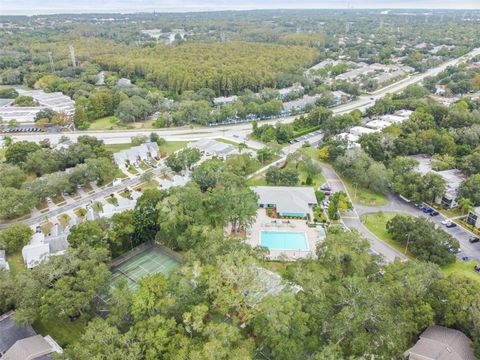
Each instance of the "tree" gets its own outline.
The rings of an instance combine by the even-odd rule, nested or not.
[[[114,326],[109,325],[106,321],[97,318],[91,321],[87,327],[85,332],[79,340],[70,346],[66,348],[65,352],[60,358],[66,359],[85,360],[100,357],[116,360],[133,360],[142,358],[142,355],[139,344],[133,339],[131,333],[123,334]]]
[[[258,306],[258,313],[253,322],[253,330],[258,339],[258,344],[262,349],[262,353],[269,358],[282,359],[303,358],[307,357],[307,343],[309,339],[310,331],[308,324],[309,319],[309,315],[303,311],[301,303],[291,294],[284,293],[269,299],[269,301],[263,302]]]
[[[261,166],[258,160],[254,158],[249,154],[234,154],[227,157],[225,161],[225,167],[227,171],[234,174],[238,176],[246,176],[253,173],[255,171]]]
[[[167,158],[166,163],[173,171],[178,172],[185,170],[190,169],[192,165],[199,161],[201,157],[201,154],[199,150],[194,148],[187,148],[171,155]]]
[[[459,196],[462,198],[469,199],[474,206],[480,206],[480,174],[474,174],[464,181],[462,183],[460,187]]]
[[[137,135],[131,138],[131,144],[134,146],[138,146],[147,142],[148,141],[148,137],[145,135]]]
[[[10,188],[6,188],[0,187],[0,197],[3,201],[0,201],[0,219],[11,219],[27,214],[30,210],[34,203],[34,199],[32,199],[32,194],[28,191],[20,189]]]
[[[455,254],[459,247],[458,241],[442,230],[435,229],[434,225],[421,218],[415,218],[408,216],[398,215],[388,221],[386,226],[387,230],[394,240],[399,242],[404,246],[421,261],[429,261],[441,265],[449,264],[455,261]]]
[[[255,221],[256,217],[256,212],[258,208],[256,194],[250,189],[246,187],[229,186],[223,190],[225,191],[219,191],[213,194],[213,198],[218,197],[218,202],[222,215],[231,226],[233,232],[237,232],[244,229]]]
[[[7,147],[5,154],[5,158],[8,163],[16,165],[19,165],[27,160],[28,155],[40,149],[40,148],[37,144],[33,142],[24,141],[20,141],[14,143]]]
[[[69,234],[68,239],[69,245],[73,248],[77,248],[83,246],[87,246],[93,248],[102,248],[109,249],[107,237],[105,231],[109,225],[105,219],[98,219],[100,220],[85,221],[79,224],[72,227]]]
[[[213,188],[218,184],[222,177],[225,170],[224,162],[220,159],[214,158],[215,159],[208,160],[204,162],[195,168],[192,172],[192,180],[196,182],[200,187],[201,191],[206,191]]]
[[[457,202],[458,202],[458,207],[460,211],[464,214],[468,214],[474,208],[473,204],[471,200],[466,198],[459,198]]]
[[[267,171],[265,175],[266,182],[271,185],[290,186],[294,186],[298,184],[299,180],[299,174],[298,170],[289,168],[282,169],[272,166]]]
[[[157,204],[166,196],[165,192],[154,189],[147,189],[137,201],[132,217],[132,221],[135,230],[134,235],[135,244],[139,244],[148,241],[153,241],[157,232],[159,229],[159,225],[157,222],[158,217]]]
[[[0,248],[4,249],[9,255],[19,250],[24,246],[29,243],[30,239],[33,234],[33,230],[28,226],[22,223],[14,223],[6,228],[6,229],[0,232]]]
[[[20,167],[14,165],[4,164],[0,166],[0,187],[4,187],[20,188],[22,184],[26,179],[26,175]]]

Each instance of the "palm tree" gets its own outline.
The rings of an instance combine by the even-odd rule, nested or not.
[[[471,200],[467,198],[463,198],[463,197],[458,200],[458,207],[460,211],[464,214],[467,214],[474,209],[473,204]]]

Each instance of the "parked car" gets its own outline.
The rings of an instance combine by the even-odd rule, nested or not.
[[[473,237],[473,236],[469,238],[469,242],[472,243],[476,243],[480,241],[480,238],[478,237]]]
[[[446,224],[447,229],[448,228],[452,228],[457,226],[457,224],[453,222],[450,222]]]
[[[326,183],[320,186],[320,190],[325,191],[331,191],[331,187]]]
[[[435,210],[431,208],[427,206],[428,207],[424,207],[423,209],[423,212],[428,214],[434,211]]]
[[[439,215],[439,212],[435,210],[434,209],[431,213],[430,211],[430,216],[435,216]]]
[[[480,272],[480,264],[479,266],[478,264],[474,266],[474,270],[477,272]]]
[[[331,191],[323,190],[325,191],[323,191],[326,196],[330,196],[331,195]]]
[[[441,223],[444,225],[446,225],[452,221],[448,219],[444,219]]]

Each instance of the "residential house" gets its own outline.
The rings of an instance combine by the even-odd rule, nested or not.
[[[52,359],[52,353],[63,353],[63,349],[48,335],[44,337],[36,334],[35,330],[30,326],[18,326],[13,319],[13,312],[9,312],[0,316],[0,358],[3,360],[47,360]]]
[[[52,228],[51,232],[45,236],[41,230],[34,233],[30,241],[30,243],[22,248],[22,255],[25,265],[30,269],[40,264],[51,256],[60,255],[64,254],[69,245],[67,239],[70,227],[68,226],[64,229],[61,228],[59,224],[55,224]]]
[[[233,154],[237,154],[240,152],[239,148],[233,145],[221,142],[216,140],[210,139],[201,139],[201,140],[187,144],[188,148],[195,148],[199,150],[203,154],[207,156],[213,156],[224,159]],[[248,149],[243,152],[251,152]]]
[[[440,326],[430,326],[420,336],[420,338],[415,345],[406,352],[407,359],[412,360],[478,360],[473,353],[472,342],[467,336],[458,330],[448,328]]]
[[[158,156],[159,148],[157,142],[149,142],[133,147],[113,154],[114,160],[117,166],[127,168],[131,165],[134,166],[138,166],[138,163],[142,161],[147,161],[151,158]]]

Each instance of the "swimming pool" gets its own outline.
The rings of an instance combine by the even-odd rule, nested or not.
[[[260,231],[260,245],[266,247],[270,249],[279,250],[309,250],[306,236],[304,232],[282,232]]]

